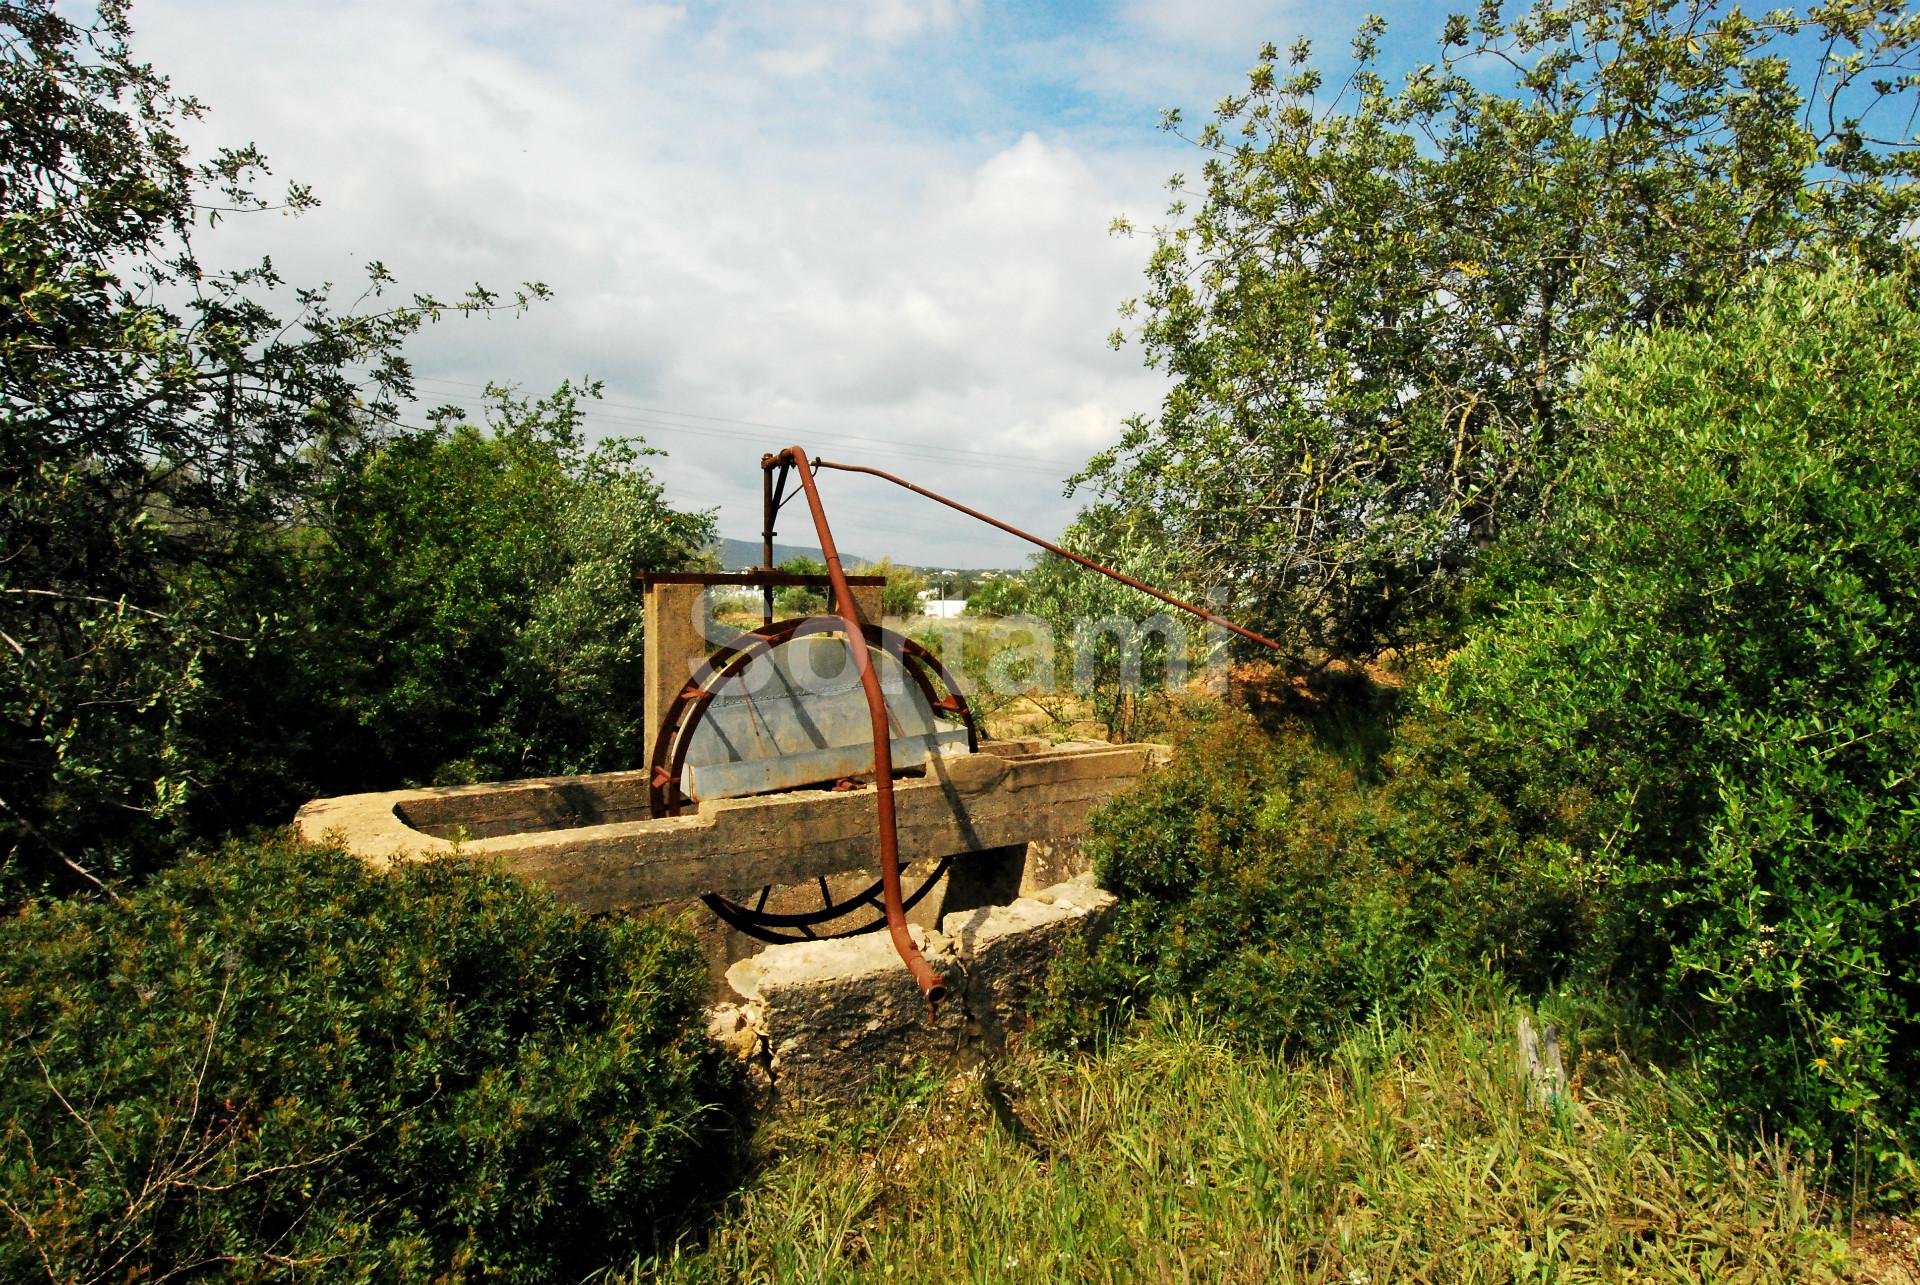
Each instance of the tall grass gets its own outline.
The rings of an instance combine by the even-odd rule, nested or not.
[[[635,1281],[1117,1281],[1378,1282],[1784,1281],[1845,1279],[1845,1247],[1815,1217],[1821,1203],[1792,1157],[1776,1146],[1730,1147],[1687,1080],[1634,1066],[1593,1030],[1578,1031],[1570,1093],[1545,1113],[1529,1110],[1512,1034],[1520,1009],[1484,999],[1432,1010],[1411,1024],[1362,1027],[1326,1059],[1293,1065],[1236,1051],[1192,1019],[1164,1009],[1130,1036],[1091,1058],[1028,1053],[1010,1065],[945,1085],[934,1079],[898,1081],[855,1113],[790,1120],[765,1140],[770,1157],[702,1245],[634,1264]]]

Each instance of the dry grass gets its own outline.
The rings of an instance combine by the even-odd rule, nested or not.
[[[1096,1058],[1028,1054],[988,1075],[897,1083],[856,1112],[791,1118],[762,1139],[769,1158],[701,1246],[634,1265],[633,1278],[678,1281],[1100,1281],[1367,1282],[1802,1281],[1875,1279],[1816,1215],[1826,1203],[1778,1147],[1735,1145],[1714,1129],[1686,1082],[1595,1051],[1576,1062],[1571,1096],[1545,1115],[1527,1109],[1511,1037],[1520,1009],[1483,1003],[1439,1011],[1413,1027],[1359,1031],[1328,1061],[1294,1067],[1234,1051],[1191,1022],[1165,1016]]]

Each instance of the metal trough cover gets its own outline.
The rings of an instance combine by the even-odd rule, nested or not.
[[[697,800],[736,797],[818,784],[870,772],[872,764],[871,720],[866,700],[845,641],[841,637],[809,636],[772,650],[718,689],[689,746],[684,770],[692,796]],[[967,730],[941,721],[898,659],[878,650],[871,654],[886,698],[894,768],[919,767],[933,750],[945,755],[967,752]]]

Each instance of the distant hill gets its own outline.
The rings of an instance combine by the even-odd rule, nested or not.
[[[741,571],[755,568],[761,564],[762,544],[759,540],[746,540],[722,537],[715,551],[720,557],[723,569],[730,571]],[[822,550],[811,546],[793,546],[777,542],[773,545],[775,564],[797,557],[806,557],[819,561],[825,559]],[[849,569],[868,560],[842,552],[842,563]]]
[[[722,537],[712,550],[719,556],[723,570],[734,571],[750,570],[761,565],[761,541]],[[774,546],[774,560],[776,564],[801,555],[821,562],[824,556],[820,548],[809,546],[794,546],[776,542]],[[921,566],[896,562],[901,566],[917,572],[949,572],[959,576],[976,576],[987,569],[1004,574],[1005,568],[974,568]],[[849,570],[874,560],[842,551],[842,564]]]

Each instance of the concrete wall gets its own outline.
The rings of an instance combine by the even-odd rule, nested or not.
[[[1100,932],[1116,902],[1085,876],[1000,904],[944,915],[937,930],[915,926],[911,931],[933,968],[948,981],[949,999],[930,1010],[884,934],[771,947],[727,970],[728,995],[710,1010],[709,1034],[742,1061],[765,1100],[784,1106],[856,1099],[882,1070],[902,1068],[924,1058],[952,1067],[991,1054],[1027,1025],[1027,1004],[1066,937]]]

